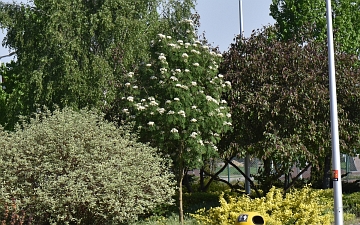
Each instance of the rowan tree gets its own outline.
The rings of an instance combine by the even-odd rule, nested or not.
[[[222,55],[210,50],[209,47],[194,39],[192,20],[185,20],[177,25],[189,31],[181,40],[162,34],[158,34],[151,47],[151,58],[140,67],[139,71],[127,73],[128,81],[120,88],[126,90],[122,112],[135,116],[136,125],[139,129],[141,140],[157,147],[162,153],[170,156],[174,163],[173,167],[179,187],[180,220],[183,221],[182,197],[182,181],[188,168],[198,168],[202,165],[204,160],[217,155],[217,149],[216,145],[220,138],[221,134],[231,128],[231,120],[226,101],[221,98],[224,92],[231,88],[231,83],[224,80],[223,75],[217,73]]]

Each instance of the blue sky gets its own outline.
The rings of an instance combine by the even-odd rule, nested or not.
[[[205,32],[205,35],[209,42],[214,46],[219,46],[221,51],[226,51],[232,42],[234,38],[240,32],[239,17],[239,0],[197,0],[197,10],[200,15],[200,24],[201,22],[200,32]],[[273,0],[243,0],[243,12],[244,34],[245,36],[249,36],[254,29],[262,28],[264,25],[273,24],[274,20],[269,15],[269,7],[272,1]],[[0,56],[8,54],[8,50],[0,46]],[[6,58],[1,60],[4,62],[8,61],[12,58]],[[2,41],[4,34],[0,33],[0,40]],[[10,0],[5,0],[5,2],[13,2]]]
[[[201,24],[200,31],[205,31],[205,36],[212,45],[219,46],[221,51],[226,51],[232,42],[235,36],[239,34],[240,30],[239,15],[239,0],[198,0],[197,10],[200,15],[200,22]],[[242,0],[244,33],[245,37],[250,36],[252,30],[261,28],[266,25],[273,24],[274,22],[273,18],[269,15],[270,11],[269,8],[272,0]]]

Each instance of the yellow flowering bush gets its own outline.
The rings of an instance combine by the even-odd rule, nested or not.
[[[240,213],[252,211],[259,212],[264,218],[267,225],[285,225],[290,224],[305,225],[330,224],[333,219],[332,190],[315,190],[308,187],[301,189],[294,189],[284,196],[283,194],[283,190],[273,187],[266,195],[265,197],[252,199],[248,196],[235,197],[220,195],[220,206],[208,210],[202,209],[197,211],[196,214],[191,215],[201,223],[210,225],[214,224],[221,225],[233,225]]]

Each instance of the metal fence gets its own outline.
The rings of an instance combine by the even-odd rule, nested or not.
[[[359,180],[360,178],[360,160],[359,155],[354,156],[344,155],[343,156],[341,159],[341,164],[342,174],[346,174],[346,176],[342,179],[349,182],[350,181]]]
[[[224,180],[227,180],[228,182],[239,181],[244,181],[245,179],[241,173],[234,167],[233,166],[228,164],[226,169],[219,174],[219,177]],[[262,165],[261,161],[255,158],[250,160],[250,165],[249,163],[250,170],[250,174],[257,174],[258,170]],[[245,159],[240,158],[238,159],[233,159],[232,162],[233,163],[240,169],[245,173],[244,160]],[[219,171],[225,164],[222,162],[218,163],[215,163],[215,171]]]
[[[342,155],[341,160],[341,168],[343,176],[342,180],[350,182],[356,180],[360,179],[360,160],[359,155],[356,156]],[[229,182],[240,181],[244,181],[245,179],[237,169],[231,165],[228,165],[219,175],[220,178]],[[250,174],[257,174],[258,170],[262,165],[261,161],[255,158],[250,160]],[[233,159],[232,162],[244,172],[245,172],[244,163],[244,159]],[[214,160],[213,165],[213,170],[218,171],[225,165],[223,162]],[[301,172],[301,168],[293,167],[292,177],[294,177]],[[306,172],[302,174],[301,178],[306,179],[310,178],[310,173],[311,167]]]

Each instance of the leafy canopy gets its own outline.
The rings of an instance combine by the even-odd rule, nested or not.
[[[194,4],[193,0],[180,1],[176,0],[136,0],[132,1],[124,0],[97,0],[93,1],[67,0],[52,1],[36,0],[30,5],[0,2],[0,28],[7,29],[7,34],[2,43],[15,53],[17,59],[11,69],[14,73],[9,74],[9,82],[16,80],[20,85],[6,91],[12,96],[8,102],[9,109],[6,113],[6,118],[10,121],[9,128],[13,126],[19,115],[27,116],[36,111],[39,106],[45,105],[52,110],[56,104],[61,108],[66,106],[77,108],[87,107],[92,108],[106,109],[117,96],[115,89],[116,85],[122,81],[123,74],[134,69],[149,56],[149,38],[165,30],[172,34],[177,32],[173,23],[184,18],[189,18]]]
[[[66,108],[62,110],[56,110],[52,113],[45,111],[36,115],[29,124],[24,124],[11,133],[0,130],[1,137],[0,142],[0,213],[4,213],[4,203],[15,199],[18,207],[33,217],[35,224],[46,224],[50,223],[65,224],[71,223],[82,224],[119,224],[134,220],[140,215],[150,211],[160,204],[171,203],[174,192],[173,176],[169,171],[169,161],[157,153],[155,149],[143,144],[136,142],[137,137],[129,132],[129,128],[125,127],[117,128],[112,124],[103,120],[103,115],[90,111],[82,110],[78,112]]]
[[[179,187],[179,219],[183,224],[182,193],[182,181],[188,169],[201,166],[204,160],[217,155],[217,149],[216,145],[220,138],[221,134],[231,128],[231,118],[225,101],[221,99],[223,92],[230,88],[231,83],[223,80],[223,75],[218,74],[218,67],[222,56],[210,50],[208,46],[203,46],[195,37],[193,21],[189,19],[178,22],[175,26],[181,36],[167,36],[161,33],[157,35],[155,40],[151,41],[150,59],[141,64],[138,71],[129,72],[123,82],[119,84],[119,91],[124,95],[114,107],[123,112],[116,115],[120,117],[127,115],[136,121],[136,126],[140,131],[140,139],[156,147],[163,153],[172,157],[174,163],[173,170],[176,176]]]
[[[322,0],[273,0],[270,9],[270,15],[275,19],[276,23],[279,27],[279,36],[283,39],[290,39],[296,37],[300,38],[298,40],[304,39],[304,35],[310,37],[314,37],[318,40],[326,40],[327,36],[326,17],[326,2]],[[359,0],[343,0],[339,1],[332,1],[334,37],[334,39],[338,44],[337,51],[344,51],[348,53],[357,54],[360,48],[360,21]]]
[[[124,99],[129,108],[123,108],[123,112],[135,115],[136,124],[140,129],[140,136],[144,141],[148,141],[165,153],[171,155],[174,161],[186,167],[194,167],[202,165],[203,157],[207,158],[216,155],[217,149],[216,145],[222,133],[230,129],[231,125],[231,119],[226,102],[221,98],[223,93],[231,87],[230,82],[224,80],[223,75],[219,74],[217,69],[221,59],[221,55],[211,51],[199,42],[190,38],[183,40],[175,40],[171,37],[159,34],[153,42],[151,50],[151,60],[142,66],[137,73],[129,73],[127,82],[123,84],[126,94]],[[180,26],[187,26],[190,33],[192,24],[191,20],[181,22]]]
[[[303,168],[310,162],[315,166],[321,158],[331,151],[330,133],[328,64],[326,44],[314,40],[301,45],[294,39],[282,41],[275,38],[278,31],[275,27],[269,27],[254,34],[249,39],[238,39],[224,55],[224,60],[219,71],[232,83],[232,88],[227,95],[227,100],[230,107],[233,121],[234,131],[231,136],[227,136],[228,142],[237,144],[241,149],[245,149],[255,157],[261,158],[268,163],[269,168],[263,176],[270,181],[274,180],[272,176],[280,176],[290,171],[294,163]],[[352,153],[354,148],[359,145],[359,120],[358,116],[360,93],[357,85],[360,81],[358,65],[356,66],[357,58],[352,55],[351,54],[336,54],[337,87],[341,152]],[[274,161],[274,169],[270,171],[270,160]]]

